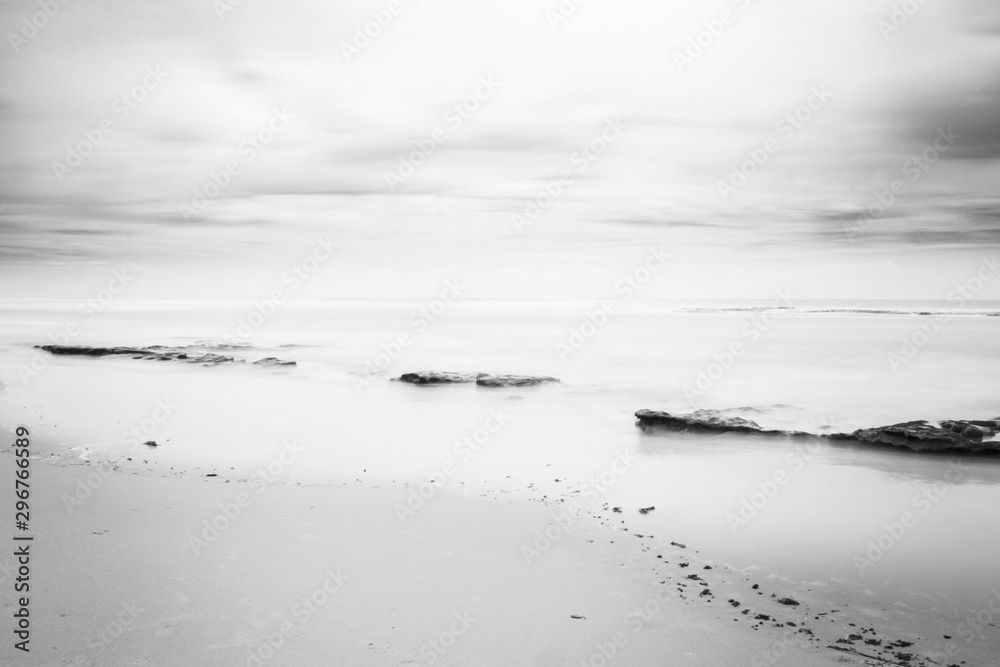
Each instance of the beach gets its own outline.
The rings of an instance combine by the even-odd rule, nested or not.
[[[902,448],[726,433],[643,434],[634,424],[634,409],[651,404],[684,411],[683,381],[669,380],[677,394],[657,394],[657,371],[620,373],[621,355],[632,354],[634,319],[665,317],[682,325],[660,330],[741,331],[744,312],[658,314],[645,303],[606,327],[581,368],[562,363],[552,348],[531,369],[563,377],[563,382],[496,389],[467,384],[420,386],[396,381],[396,368],[368,374],[364,340],[379,340],[362,326],[338,347],[315,342],[325,317],[345,318],[385,331],[386,320],[407,323],[413,302],[384,305],[321,304],[286,310],[269,346],[188,343],[190,333],[210,331],[206,317],[226,323],[241,305],[184,306],[162,319],[155,355],[186,345],[187,360],[55,355],[27,346],[68,316],[67,307],[6,305],[13,327],[4,348],[2,424],[31,431],[33,649],[25,664],[452,664],[752,664],[947,664],[990,665],[997,648],[989,585],[995,578],[995,519],[984,513],[1000,490],[1000,464],[991,454],[919,453]],[[784,384],[755,381],[756,393],[776,402],[734,411],[773,429],[848,430],[911,415],[867,402],[842,392],[823,414],[804,407],[829,395],[798,390],[794,407]],[[486,340],[483,349],[445,363],[442,350],[407,349],[404,368],[496,369],[503,361],[487,343],[506,336],[484,304],[471,304],[436,323],[442,340]],[[912,328],[918,315],[785,313],[777,325],[835,327],[848,348],[862,331]],[[773,362],[763,339],[733,366],[718,390],[742,393],[740,374]],[[504,310],[505,326],[547,331],[547,320],[571,317],[567,311],[543,316],[529,306]],[[121,333],[140,321],[156,327],[146,306],[123,304],[102,325]],[[98,328],[72,343],[151,346],[148,335],[114,336]],[[972,316],[954,325],[968,338],[993,320]],[[898,401],[916,411],[922,390],[915,382]],[[234,362],[189,363],[203,354],[229,355]],[[36,355],[45,355],[46,367],[22,380]],[[13,479],[15,457],[7,450],[2,474]],[[253,360],[273,357],[296,366],[254,365]],[[784,378],[801,362],[794,358],[773,373]],[[698,364],[674,373],[697,383]],[[823,376],[836,387],[837,370],[829,367]]]

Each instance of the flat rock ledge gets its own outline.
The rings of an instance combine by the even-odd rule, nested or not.
[[[764,429],[755,422],[744,418],[723,416],[713,410],[702,409],[685,415],[673,414],[667,412],[642,409],[635,413],[637,420],[636,425],[645,432],[664,431],[703,433],[722,433],[731,432],[770,435],[801,436],[809,437],[811,434],[803,432]]]
[[[915,451],[943,451],[1000,452],[1000,440],[991,439],[1000,432],[1000,417],[989,420],[947,420],[936,423],[920,420],[885,426],[857,430],[851,433],[825,434],[814,434],[798,431],[774,430],[763,429],[755,422],[743,418],[722,416],[716,410],[700,410],[687,414],[674,414],[666,412],[643,409],[636,412],[636,426],[648,433],[660,431],[703,433],[739,433],[774,436],[801,437],[857,442],[908,448]]]
[[[557,378],[545,376],[495,375],[479,372],[420,371],[402,374],[397,380],[408,383],[420,385],[452,384],[457,383],[474,383],[479,386],[488,387],[523,387],[561,381]]]
[[[828,437],[835,440],[853,440],[866,443],[888,445],[908,448],[915,451],[939,451],[960,450],[972,452],[1000,452],[1000,440],[991,440],[1000,430],[1000,417],[989,420],[946,420],[936,423],[920,420],[873,428],[857,430],[850,434],[834,434]]]
[[[451,371],[420,371],[402,374],[397,380],[403,382],[422,385],[466,383],[472,383],[477,381],[481,377],[485,377],[487,373],[449,372]]]
[[[100,357],[115,356],[126,356],[135,359],[155,361],[172,361],[210,366],[232,363],[246,363],[246,359],[238,359],[233,356],[183,347],[171,347],[156,345],[145,348],[123,347],[100,347],[57,345],[42,345],[34,347],[55,355]],[[253,362],[252,365],[268,367],[295,366],[297,362],[278,359],[274,357],[266,357]]]
[[[477,386],[490,387],[519,387],[532,386],[549,383],[557,383],[561,381],[556,378],[548,376],[530,376],[508,375],[489,375],[477,379]]]

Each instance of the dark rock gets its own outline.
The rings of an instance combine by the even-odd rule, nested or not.
[[[557,378],[546,376],[529,376],[507,375],[488,375],[479,377],[476,381],[476,385],[484,387],[515,387],[533,386],[546,383],[561,382]]]
[[[650,512],[655,510],[655,506],[649,506],[651,507],[641,508],[638,510],[640,514],[646,514]]]
[[[634,414],[637,419],[636,426],[648,433],[663,431],[700,433],[740,433],[764,435],[809,436],[810,434],[794,431],[766,430],[759,426],[756,422],[739,417],[724,416],[717,411],[704,409],[683,415],[645,409],[641,409]]]
[[[145,445],[149,447],[154,448],[159,446],[157,442],[150,440],[152,441],[147,441],[143,443]]]
[[[402,374],[397,380],[404,382],[419,385],[436,384],[469,383],[475,382],[478,379],[488,375],[485,373],[474,373],[439,371],[420,371]]]
[[[983,440],[1000,432],[1000,421],[958,421],[954,420],[942,421],[939,427],[924,420],[920,420],[880,427],[857,430],[850,434],[840,434],[831,437],[839,440],[850,439],[868,443],[905,447],[917,451],[965,450],[970,451],[1000,451],[1000,441]]]
[[[295,366],[298,364],[294,361],[287,361],[279,359],[275,357],[267,357],[254,361],[252,365],[269,366]]]
[[[781,604],[789,606],[798,606],[800,603],[792,598],[787,597],[776,600]]]
[[[244,359],[236,359],[232,356],[213,352],[204,352],[205,346],[179,347],[175,348],[159,345],[153,345],[146,348],[122,347],[98,347],[63,345],[42,345],[35,347],[55,355],[85,356],[92,357],[123,356],[138,360],[161,361],[173,361],[211,366],[232,363],[245,363]],[[262,366],[294,366],[296,362],[280,360],[274,357],[268,357],[253,363]]]
[[[849,441],[909,448],[915,451],[937,451],[960,450],[979,452],[1000,452],[1000,439],[993,439],[1000,431],[1000,418],[989,420],[943,420],[938,425],[922,420],[857,430],[852,433],[812,434],[799,431],[771,430],[765,429],[752,420],[724,415],[721,411],[703,409],[687,414],[674,414],[662,411],[643,409],[635,413],[637,427],[648,433],[660,431],[697,433],[739,433],[757,435],[826,439],[833,441]]]

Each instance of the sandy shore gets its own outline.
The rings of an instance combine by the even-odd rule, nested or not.
[[[741,577],[717,567],[710,572],[679,548],[674,553],[656,554],[631,535],[600,525],[601,519],[584,515],[567,522],[565,507],[539,503],[491,501],[442,492],[402,524],[393,506],[406,500],[406,489],[272,484],[265,489],[216,477],[167,477],[117,472],[98,475],[95,465],[32,462],[33,509],[31,653],[13,652],[9,638],[0,650],[5,664],[45,665],[603,665],[696,665],[771,664],[776,648],[783,665],[827,665],[847,657],[824,648],[812,649],[787,627],[740,618],[724,600],[749,588]],[[702,584],[684,578],[697,567],[713,594],[699,597]],[[0,456],[0,476],[13,479],[12,456]],[[781,605],[762,599],[754,604],[782,615]],[[14,601],[4,593],[4,616],[10,619]],[[80,489],[90,475],[90,495],[80,502]],[[539,534],[554,537],[549,547]]]

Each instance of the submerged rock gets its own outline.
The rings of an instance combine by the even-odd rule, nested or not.
[[[830,437],[836,440],[853,440],[868,443],[905,447],[917,451],[937,451],[954,450],[977,451],[1000,451],[1000,441],[987,440],[1000,432],[1000,418],[991,421],[971,420],[945,420],[938,425],[922,420],[907,422],[886,426],[857,430],[850,434],[837,434]]]
[[[476,385],[486,387],[516,387],[533,386],[546,383],[559,382],[561,381],[557,378],[546,376],[495,375],[485,375],[477,379]]]
[[[252,365],[269,366],[295,366],[298,364],[294,361],[288,361],[279,359],[275,357],[266,357],[253,362]]]
[[[436,384],[469,383],[476,382],[478,379],[487,375],[486,373],[478,373],[438,371],[420,371],[418,372],[405,373],[398,378],[399,381],[415,384]]]
[[[851,433],[811,434],[799,431],[770,430],[760,427],[756,422],[739,417],[724,416],[719,411],[702,409],[688,414],[672,414],[667,412],[644,409],[636,412],[637,426],[647,433],[661,431],[703,433],[736,433],[801,437],[810,437],[835,441],[849,441],[903,447],[916,451],[937,451],[960,450],[975,452],[1000,452],[1000,440],[993,437],[1000,433],[1000,418],[989,420],[944,420],[937,424],[921,420],[885,426],[857,430]]]
[[[179,347],[170,347],[159,345],[153,345],[146,348],[139,348],[122,346],[110,347],[99,347],[64,345],[43,345],[35,347],[54,355],[85,356],[92,357],[125,356],[140,360],[165,361],[174,361],[211,366],[232,363],[245,363],[245,359],[237,359],[232,356],[199,350],[205,346]],[[280,360],[274,357],[268,357],[254,362],[254,365],[273,366],[294,366],[296,362]]]
[[[647,433],[658,431],[717,433],[731,432],[769,435],[808,436],[809,434],[796,431],[768,430],[761,427],[754,421],[738,417],[723,416],[718,411],[705,409],[682,415],[645,409],[641,409],[634,414],[637,419],[636,425]]]
[[[414,384],[430,384],[475,383],[479,386],[490,387],[518,387],[531,386],[551,382],[560,382],[557,378],[545,376],[493,375],[487,373],[475,372],[423,371],[402,374],[397,380]]]

